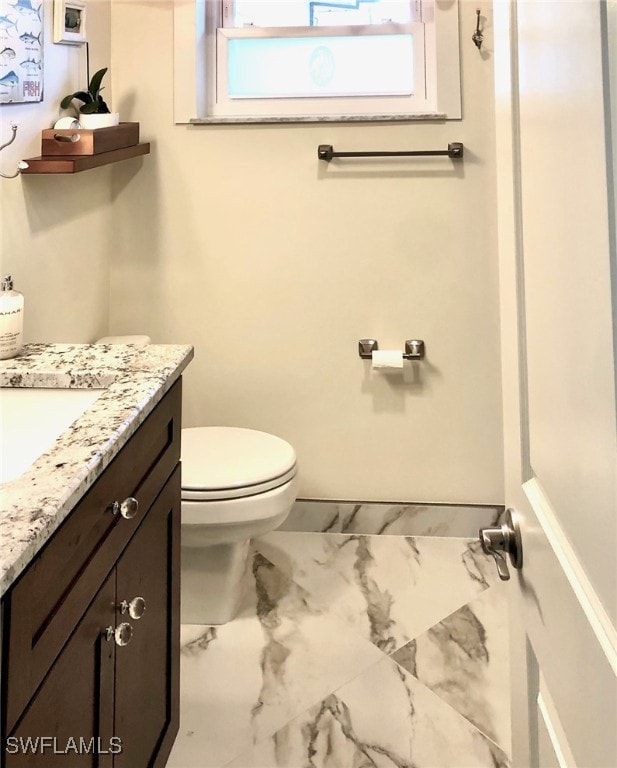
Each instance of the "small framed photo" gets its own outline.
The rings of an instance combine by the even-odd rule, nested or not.
[[[81,45],[87,41],[86,32],[86,3],[81,0],[54,0],[54,33],[53,37],[54,43],[59,43],[73,45]]]

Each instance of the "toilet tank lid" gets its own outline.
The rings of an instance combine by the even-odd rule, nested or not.
[[[237,488],[260,484],[285,474],[295,466],[296,455],[292,446],[284,440],[273,435],[250,429],[231,427],[199,427],[182,429],[182,485],[184,489],[207,490]]]

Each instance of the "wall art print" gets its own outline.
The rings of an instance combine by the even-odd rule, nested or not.
[[[86,34],[86,3],[81,0],[54,0],[53,42],[71,45],[81,45],[87,41]]]
[[[43,0],[0,0],[0,104],[39,102],[43,100]]]

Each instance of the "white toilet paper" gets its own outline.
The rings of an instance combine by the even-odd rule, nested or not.
[[[404,360],[402,351],[394,350],[377,350],[372,352],[372,370],[384,373],[393,372],[402,372]]]
[[[76,119],[72,117],[62,117],[55,122],[53,128],[56,129],[77,129],[81,128],[80,122]]]

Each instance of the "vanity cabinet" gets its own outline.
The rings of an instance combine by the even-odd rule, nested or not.
[[[3,601],[3,628],[2,683],[3,768],[95,766],[102,768],[145,768],[164,766],[178,729],[179,683],[180,433],[181,384],[179,380],[161,401],[9,591]]]

